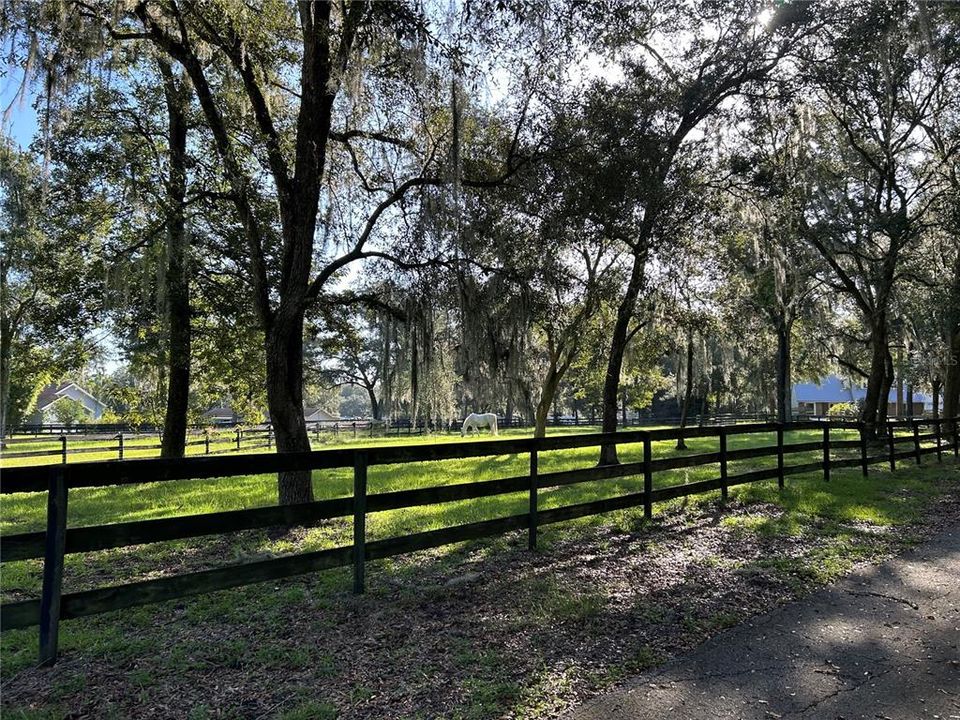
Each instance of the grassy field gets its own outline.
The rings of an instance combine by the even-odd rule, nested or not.
[[[275,475],[248,475],[209,480],[160,482],[126,486],[72,490],[70,497],[68,523],[69,527],[267,506],[276,502]],[[527,474],[528,456],[515,454],[466,459],[370,467],[368,485],[370,493],[450,484]],[[525,492],[425,507],[375,513],[367,523],[373,539],[522,512],[527,508]],[[542,509],[642,490],[642,477],[634,476],[586,483],[544,491],[541,504]],[[45,494],[20,494],[2,497],[4,507],[0,511],[0,531],[4,534],[43,529],[45,520]],[[597,447],[541,452],[538,465],[541,473],[589,467],[596,463]],[[349,496],[352,492],[352,468],[313,472],[314,496],[319,499]],[[719,464],[715,464],[655,474],[655,488],[718,476]],[[718,438],[688,438],[688,450],[677,452],[674,441],[653,442],[654,458],[717,451]],[[362,439],[324,447],[353,447],[458,442],[459,435],[430,437]],[[773,432],[728,437],[729,450],[775,444]],[[729,473],[775,465],[775,457],[729,463]],[[623,462],[642,461],[642,444],[626,444],[620,446],[620,457]],[[818,430],[787,433],[784,443],[807,442],[821,438]],[[788,465],[819,460],[820,452],[787,455]],[[834,440],[856,437],[853,431],[835,431]],[[525,431],[507,431],[499,437],[527,437]],[[559,430],[566,435],[574,430]]]
[[[444,432],[427,435],[409,434],[409,429],[399,428],[396,432],[376,429],[373,435],[366,429],[353,430],[346,424],[338,430],[324,429],[318,434],[312,431],[308,434],[313,449],[319,449],[371,444],[380,445],[445,442],[460,440],[459,432]],[[44,437],[29,437],[17,436],[6,440],[6,446],[0,456],[0,468],[20,467],[61,463],[61,442],[58,436]],[[118,459],[118,441],[115,435],[106,434],[97,436],[68,435],[67,463],[86,462]],[[158,457],[160,440],[157,435],[124,433],[124,459]],[[215,454],[236,453],[236,438],[234,428],[210,430],[210,453]],[[253,428],[245,433],[241,445],[241,452],[268,452],[266,430]],[[187,436],[187,456],[204,455],[207,450],[202,434],[193,433]],[[558,429],[560,433],[598,431],[597,427],[581,426],[576,428]],[[20,452],[49,452],[49,455],[37,457],[16,457]],[[504,434],[529,434],[529,430],[506,430]],[[103,452],[89,452],[100,447]]]
[[[956,474],[949,454],[946,466],[915,469],[906,464],[893,476],[881,465],[872,466],[870,479],[863,479],[857,469],[837,471],[828,485],[819,473],[790,477],[781,492],[774,481],[730,488],[732,506],[776,506],[777,513],[731,517],[723,521],[730,531],[765,536],[834,538],[826,547],[795,557],[769,558],[769,567],[794,579],[799,585],[827,581],[868,555],[857,539],[858,528],[916,527],[939,496],[956,491]],[[214,621],[270,626],[308,602],[315,608],[348,601],[349,574],[339,569],[306,578],[255,586],[63,623],[60,643],[66,655],[108,664],[135,686],[142,658],[159,657],[159,673],[176,672],[176,651],[156,645],[166,636],[156,628],[172,622],[176,628],[197,627]],[[348,518],[319,527],[278,535],[255,531],[69,556],[64,580],[66,592],[201,569],[268,556],[350,544],[352,530]],[[264,506],[276,502],[275,476],[243,476],[199,481],[175,481],[132,486],[80,489],[70,492],[69,527]],[[505,477],[527,473],[527,455],[508,455],[473,459],[372,467],[369,472],[370,493]],[[528,501],[524,492],[509,495],[371,514],[366,523],[370,540],[524,512]],[[403,576],[422,572],[424,562],[432,571],[454,573],[465,553],[519,553],[507,538],[470,543],[377,563],[371,571],[371,593]],[[546,553],[584,532],[603,527],[636,528],[643,525],[641,508],[578,520],[543,529],[540,553]],[[541,509],[642,490],[642,476],[578,484],[542,492]],[[0,529],[5,534],[43,529],[46,498],[41,494],[2,496]],[[36,628],[4,634],[0,654],[3,681],[35,673]],[[38,560],[5,564],[0,586],[5,601],[38,596],[42,563]],[[206,660],[214,666],[248,661],[261,668],[283,663],[289,651],[286,638],[237,648],[234,653],[254,652],[260,660],[224,656]],[[76,689],[44,694],[37,708],[7,707],[11,718],[61,717],[71,698],[85,695],[80,679]],[[540,472],[588,467],[596,463],[596,447],[541,453]],[[520,702],[534,707],[535,697],[520,701],[512,692],[503,697],[484,685],[474,710],[449,717],[496,717]],[[352,470],[314,472],[314,492],[318,499],[348,496],[352,490]],[[699,512],[717,503],[719,492],[655,505],[655,519],[681,512]],[[717,465],[654,474],[655,487],[718,477]],[[284,714],[288,708],[262,717],[344,717],[343,700],[331,706],[326,699],[309,697],[299,704],[315,710],[299,716]],[[459,441],[459,435],[350,441],[343,446]],[[729,449],[775,444],[774,433],[730,436]],[[565,601],[544,604],[537,621],[547,624],[572,611]],[[775,465],[773,457],[730,463],[729,474]],[[717,450],[717,438],[693,438],[687,454]],[[788,432],[786,443],[819,440],[819,431]],[[675,456],[674,441],[653,443],[654,458]],[[642,459],[642,445],[623,445],[620,456],[625,462]],[[819,452],[787,456],[787,465],[819,460]],[[314,653],[301,661],[312,669],[325,661]],[[854,438],[855,432],[836,431],[834,439]],[[334,681],[339,670],[331,667],[327,680]],[[854,450],[835,454],[835,458],[856,455]],[[518,436],[524,432],[510,430],[501,435]],[[245,717],[242,712],[222,716]]]
[[[15,437],[7,440],[4,454],[0,456],[0,467],[19,467],[51,464],[61,462],[61,442],[59,437],[46,438],[41,436],[34,438]],[[118,459],[118,441],[115,435],[73,436],[67,435],[67,463],[86,462]],[[160,440],[158,435],[124,433],[124,459],[158,457]],[[218,454],[236,451],[234,431],[212,431],[210,438],[210,452]],[[190,434],[185,452],[190,456],[206,454],[206,447],[203,434]],[[242,451],[258,452],[260,448],[249,450],[250,446],[266,443],[266,435],[243,441]],[[17,457],[16,453],[49,452],[49,455],[37,457]],[[332,432],[329,439],[322,435],[323,441],[318,446],[334,440]],[[96,448],[101,448],[102,452],[91,452]]]

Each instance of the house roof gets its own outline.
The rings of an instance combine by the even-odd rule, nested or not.
[[[74,382],[70,381],[66,381],[59,383],[52,383],[48,385],[42,390],[38,396],[36,405],[37,409],[41,411],[45,410],[64,397],[65,392],[72,387],[92,400],[94,404],[103,407],[105,404]]]
[[[932,397],[923,393],[913,392],[913,403],[927,403],[932,401]],[[866,395],[866,388],[854,387],[854,396],[857,401],[864,399]],[[888,397],[888,402],[895,403],[897,398],[897,388],[895,384],[891,387]],[[904,387],[904,401],[907,401],[906,387]]]
[[[853,403],[863,400],[866,395],[866,389],[834,375],[829,375],[818,382],[806,383],[798,383],[793,386],[793,402],[804,402]],[[933,399],[923,393],[915,392],[913,396],[913,403],[928,403]],[[888,402],[896,402],[897,393],[896,386],[892,387],[888,396]]]
[[[235,415],[231,407],[212,407],[202,413],[202,417],[210,418],[219,417],[229,417],[231,418]]]
[[[849,385],[834,374],[814,383],[798,383],[793,386],[793,398],[795,402],[828,402],[833,403],[854,402],[855,398],[852,390]]]
[[[304,407],[304,417],[308,420],[326,420],[335,421],[340,419],[339,415],[334,414],[327,411],[322,408],[316,408]]]

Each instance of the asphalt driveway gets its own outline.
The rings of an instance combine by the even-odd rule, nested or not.
[[[859,572],[830,587],[714,637],[693,652],[636,678],[629,684],[595,699],[567,715],[565,720],[728,719],[814,718],[819,719],[887,718],[897,720],[924,718],[960,719],[960,525],[954,525],[904,555]]]

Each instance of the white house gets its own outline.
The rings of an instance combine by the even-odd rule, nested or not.
[[[48,385],[39,394],[34,412],[26,420],[26,424],[35,424],[56,423],[60,422],[57,412],[57,404],[65,399],[69,399],[79,402],[85,410],[87,421],[95,421],[100,419],[106,409],[106,405],[74,382],[67,381]]]

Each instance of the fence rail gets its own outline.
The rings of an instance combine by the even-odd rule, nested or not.
[[[69,457],[90,454],[116,454],[118,460],[131,453],[157,452],[162,448],[160,435],[155,428],[120,425],[52,425],[17,426],[0,445],[0,460],[47,458],[52,462],[66,463]],[[454,434],[460,431],[459,420],[442,425],[421,422],[414,423],[408,418],[395,418],[389,422],[368,420],[311,423],[307,428],[310,439],[320,445],[326,438],[366,438],[441,433]],[[193,426],[185,444],[187,448],[204,448],[197,454],[216,455],[266,448],[272,449],[275,443],[272,426]],[[774,417],[764,413],[722,413],[706,416],[695,415],[688,418],[687,430],[706,426],[715,427],[742,424],[773,422]],[[652,417],[634,417],[620,420],[619,431],[665,424],[680,425],[680,418]],[[596,427],[596,419],[586,416],[552,416],[547,423],[549,427]],[[500,429],[533,427],[521,417],[500,420]],[[851,421],[846,417],[817,418],[797,415],[792,423],[828,420],[833,423]],[[49,444],[60,443],[57,448],[38,450],[29,449],[36,444]],[[144,439],[157,438],[154,444],[142,444]],[[31,437],[16,437],[17,433]]]
[[[958,419],[892,422],[884,452],[872,456],[861,424],[850,422],[753,423],[733,426],[676,428],[425,445],[385,446],[292,453],[113,461],[8,469],[3,472],[2,493],[47,492],[47,531],[0,536],[0,563],[43,557],[42,597],[0,605],[0,630],[40,625],[40,659],[45,665],[56,661],[59,621],[342,566],[353,566],[355,592],[364,592],[364,562],[516,530],[528,530],[530,548],[535,548],[539,526],[641,505],[649,518],[653,503],[719,489],[724,500],[730,486],[775,479],[782,488],[787,476],[820,471],[828,482],[832,468],[860,467],[865,477],[871,464],[888,463],[893,470],[897,461],[909,458],[920,464],[924,455],[935,453],[940,460],[946,443],[958,455]],[[353,496],[298,505],[269,507],[73,528],[67,528],[67,502],[71,489],[176,480],[351,467],[355,476]],[[63,559],[68,554],[277,526],[315,526],[329,519],[352,516],[354,533],[352,545],[79,592],[62,594]],[[521,492],[529,494],[528,512],[375,541],[366,540],[366,518],[370,513]],[[529,473],[507,478],[369,494],[366,479],[371,466],[528,453]],[[643,461],[552,472],[539,472],[539,454],[555,450],[642,443]],[[643,491],[548,509],[538,508],[538,494],[541,489],[628,476],[643,476]],[[659,458],[652,457],[652,442],[679,438],[718,437],[720,451]],[[654,489],[654,473],[717,464],[721,467],[719,477]],[[730,436],[776,432],[775,445],[728,450]],[[729,462],[775,456],[776,466],[730,475]],[[784,433],[799,430],[822,430],[821,441],[785,443]],[[786,465],[786,456],[822,451],[821,460]],[[859,429],[860,439],[846,440],[830,438],[832,429]],[[859,449],[856,457],[833,458],[833,451]],[[920,433],[921,425],[932,428],[932,432]],[[897,448],[911,441],[909,451]],[[910,435],[896,435],[904,427]]]

